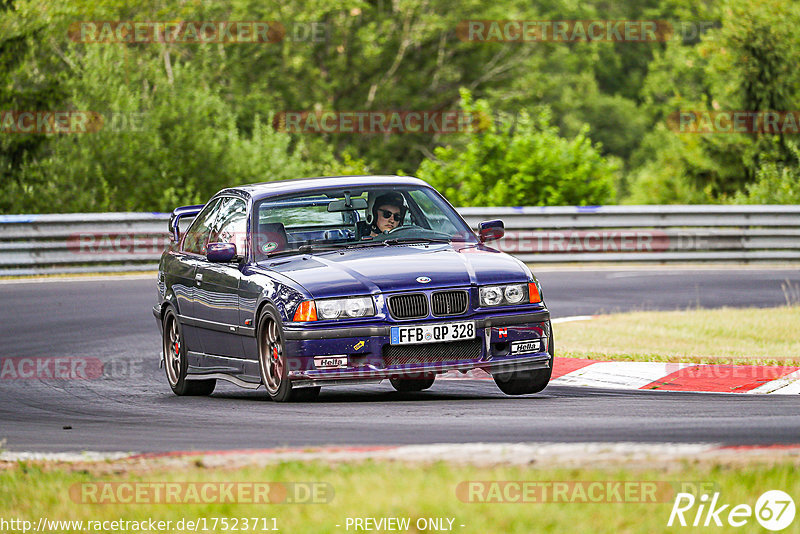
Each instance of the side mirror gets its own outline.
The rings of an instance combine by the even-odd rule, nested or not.
[[[231,243],[208,243],[206,256],[209,261],[215,263],[227,263],[233,260],[236,256],[236,246]]]
[[[193,205],[191,206],[185,206],[177,208],[173,211],[170,218],[169,225],[172,240],[176,242],[180,241],[179,221],[183,218],[188,217],[193,218],[202,211],[204,205]]]
[[[503,220],[492,220],[488,221],[480,222],[478,228],[479,228],[479,232],[478,236],[481,242],[486,242],[499,239],[503,237],[505,233]]]

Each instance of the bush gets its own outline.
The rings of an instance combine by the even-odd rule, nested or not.
[[[787,164],[775,159],[764,161],[756,173],[756,178],[754,182],[745,186],[745,191],[737,193],[733,198],[733,203],[744,204],[800,204],[800,147],[796,144],[787,142],[787,147],[794,157],[794,161]]]
[[[220,189],[232,185],[317,175],[364,167],[363,162],[346,158],[342,165],[334,158],[332,148],[314,140],[299,140],[273,129],[268,110],[261,116],[247,117],[250,127],[247,131],[238,126],[236,108],[222,96],[222,87],[197,82],[203,75],[194,64],[172,58],[172,73],[165,74],[160,57],[140,58],[141,64],[123,76],[108,76],[108,66],[124,64],[123,52],[117,47],[86,47],[80,62],[81,75],[73,77],[65,87],[71,107],[80,110],[98,110],[108,119],[113,116],[125,120],[112,124],[107,119],[100,131],[92,133],[50,136],[42,149],[29,154],[18,170],[21,179],[4,183],[5,211],[19,212],[168,211],[179,205],[203,202]],[[129,117],[138,120],[133,129],[127,124]]]
[[[462,89],[462,109],[477,119],[473,124],[477,129],[456,145],[435,148],[435,159],[423,160],[416,174],[437,188],[455,205],[466,206],[592,205],[612,202],[616,166],[605,159],[587,136],[585,129],[571,140],[559,137],[557,129],[549,124],[549,113],[545,110],[533,115],[524,111],[515,117],[501,117],[497,120],[491,120],[492,114],[486,101],[480,100],[473,103],[469,92]]]

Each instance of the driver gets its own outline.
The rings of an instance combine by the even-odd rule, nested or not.
[[[370,228],[370,236],[374,237],[382,233],[390,231],[402,225],[406,211],[402,194],[398,192],[388,192],[377,197],[373,205],[372,212],[372,222]]]

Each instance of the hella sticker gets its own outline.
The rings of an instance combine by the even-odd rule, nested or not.
[[[515,342],[511,342],[511,353],[512,355],[528,353],[533,353],[540,352],[541,346],[541,340],[537,339],[535,340],[530,340]]]
[[[426,284],[430,282],[431,280],[432,279],[426,276],[419,276],[421,277],[417,277],[416,280],[419,283]]]
[[[314,357],[315,369],[326,369],[347,367],[347,362],[348,360],[346,355],[332,355],[328,356],[318,356]]]

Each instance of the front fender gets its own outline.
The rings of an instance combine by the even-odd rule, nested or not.
[[[240,309],[243,317],[251,321],[252,326],[255,327],[263,306],[270,303],[277,309],[283,321],[289,321],[300,302],[310,298],[310,293],[304,290],[304,288],[287,277],[261,268],[244,268],[240,291]]]

